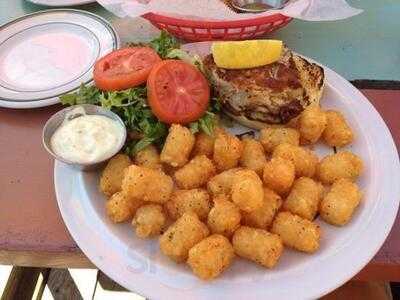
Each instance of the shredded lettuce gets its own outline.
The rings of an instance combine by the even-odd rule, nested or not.
[[[173,50],[169,51],[165,58],[168,58],[179,59],[184,61],[195,66],[203,73],[204,73],[204,67],[203,63],[201,59],[197,54],[191,56],[188,52],[181,49],[171,49]]]

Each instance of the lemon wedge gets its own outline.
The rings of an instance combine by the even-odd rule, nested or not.
[[[278,60],[281,56],[283,48],[283,42],[279,40],[247,40],[243,41],[215,42],[212,45],[211,49],[215,63],[219,68],[234,69],[254,68],[272,63]]]

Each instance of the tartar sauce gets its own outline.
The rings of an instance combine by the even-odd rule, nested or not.
[[[77,163],[92,163],[101,161],[110,157],[117,149],[120,145],[124,136],[124,129],[120,123],[105,116],[99,115],[87,115],[82,107],[78,107],[67,114],[63,123],[57,129],[51,138],[50,142],[53,152],[59,156],[69,161]],[[78,117],[70,118],[75,114],[81,114]]]

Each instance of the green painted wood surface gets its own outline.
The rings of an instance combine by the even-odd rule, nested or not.
[[[395,80],[400,80],[400,0],[352,0],[348,2],[354,6],[364,9],[364,13],[346,20],[331,22],[308,22],[297,20],[293,21],[287,26],[271,36],[284,40],[288,46],[305,55],[311,57],[335,70],[349,80],[360,79]],[[119,19],[109,13],[97,3],[78,7],[100,15],[112,22],[124,40],[141,40],[155,34],[155,30],[145,21],[138,19]],[[4,23],[16,17],[47,8],[42,6],[35,5],[23,0],[0,0],[0,23]]]

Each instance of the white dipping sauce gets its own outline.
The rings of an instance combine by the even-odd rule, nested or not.
[[[89,163],[98,162],[110,158],[121,144],[124,137],[124,129],[120,123],[105,116],[99,115],[86,115],[82,107],[80,107],[68,113],[65,118],[64,122],[60,125],[51,138],[50,144],[54,153],[63,158],[69,161],[77,163]],[[78,114],[78,113],[83,115],[69,120],[71,115]]]

